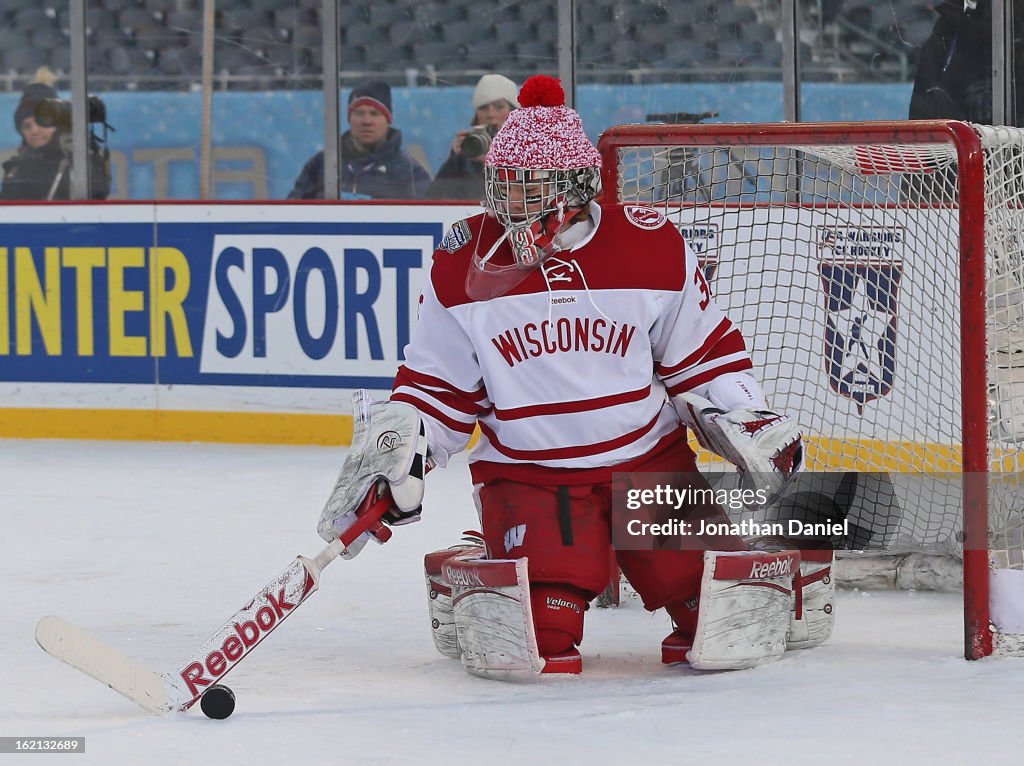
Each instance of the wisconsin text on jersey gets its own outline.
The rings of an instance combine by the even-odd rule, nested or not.
[[[562,352],[587,352],[626,355],[637,327],[629,324],[618,325],[602,319],[579,318],[571,319],[563,317],[554,321],[544,320],[539,323],[531,322],[505,331],[490,339],[509,366],[547,354],[554,354]]]

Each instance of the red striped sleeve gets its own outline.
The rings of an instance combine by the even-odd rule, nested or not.
[[[733,328],[733,323],[728,318],[724,318],[719,324],[708,336],[701,346],[678,363],[670,366],[658,365],[656,371],[662,377],[668,377],[696,364],[705,358],[716,346]],[[742,336],[740,340],[742,345]]]
[[[402,365],[399,369],[395,379],[393,389],[401,385],[409,385],[422,389],[438,389],[449,392],[472,402],[480,402],[487,398],[486,388],[481,387],[472,391],[465,391],[440,378],[413,370],[406,365]]]
[[[412,406],[422,413],[435,419],[451,430],[470,435],[474,429],[474,423],[466,423],[454,419],[427,401],[409,393],[398,392],[391,395],[390,400],[404,402]]]
[[[749,371],[753,369],[752,362],[748,357],[723,364],[686,379],[667,388],[668,395],[672,396],[692,390],[711,381],[719,376],[727,373]]]
[[[451,409],[471,417],[477,417],[489,409],[461,396],[445,390],[428,389],[409,383],[401,384],[397,382],[393,389],[394,393],[401,393],[407,389],[411,389],[422,394],[425,398],[442,404]]]
[[[679,384],[682,378],[688,378],[695,374],[703,374],[705,368],[718,362],[724,364],[735,360],[738,355],[748,359],[745,343],[739,330],[735,329],[727,335],[717,344],[696,364],[687,369],[682,370],[670,375],[661,376],[668,386],[671,387]]]

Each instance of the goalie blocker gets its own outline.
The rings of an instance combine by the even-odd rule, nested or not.
[[[391,527],[419,521],[424,492],[424,476],[431,466],[423,422],[414,407],[398,402],[373,402],[367,391],[359,390],[353,396],[354,433],[352,441],[334,488],[325,505],[318,523],[318,534],[328,542],[335,540],[358,523],[360,510],[371,495],[389,499],[389,508],[380,519]],[[379,524],[350,543],[341,555],[345,558],[354,558],[370,539],[379,544],[387,540],[391,534]]]

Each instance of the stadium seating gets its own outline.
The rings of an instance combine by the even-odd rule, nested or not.
[[[407,68],[444,71],[449,82],[471,82],[483,71],[499,69],[520,80],[531,73],[553,71],[557,58],[557,0],[496,0],[486,5],[466,0],[346,0],[337,5],[343,69],[354,77],[377,71],[400,84]],[[758,78],[778,79],[781,60],[778,4],[761,0],[590,0],[577,6],[579,71],[626,77],[652,69],[679,80]],[[89,0],[85,15],[93,79],[116,73],[118,84],[130,81],[133,66],[143,67],[131,87],[188,88],[197,76],[204,0]],[[805,66],[825,74],[839,62],[860,72],[867,79],[906,78],[909,65],[934,22],[934,0],[799,0],[804,25]],[[216,23],[218,46],[216,70],[231,73],[230,87],[251,87],[240,80],[250,76],[262,83],[285,80],[289,87],[321,87],[316,73],[322,60],[321,0],[218,0]],[[48,64],[67,74],[69,7],[35,0],[4,0],[0,5],[0,66],[8,75],[8,87],[20,87],[39,64]]]

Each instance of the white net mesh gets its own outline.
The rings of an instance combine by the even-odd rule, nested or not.
[[[798,416],[807,438],[810,468],[864,473],[861,491],[869,498],[854,518],[858,549],[960,556],[963,530],[960,287],[961,237],[959,174],[956,147],[951,143],[870,143],[851,134],[830,145],[748,146],[741,136],[709,147],[689,130],[666,127],[659,146],[631,146],[618,150],[618,200],[654,206],[665,212],[700,256],[717,302],[742,329],[773,408]],[[988,278],[987,314],[990,487],[989,510],[990,556],[997,567],[1024,569],[1020,468],[1024,441],[1024,278],[1021,229],[1024,210],[1024,130],[976,127],[984,148],[985,242]]]

